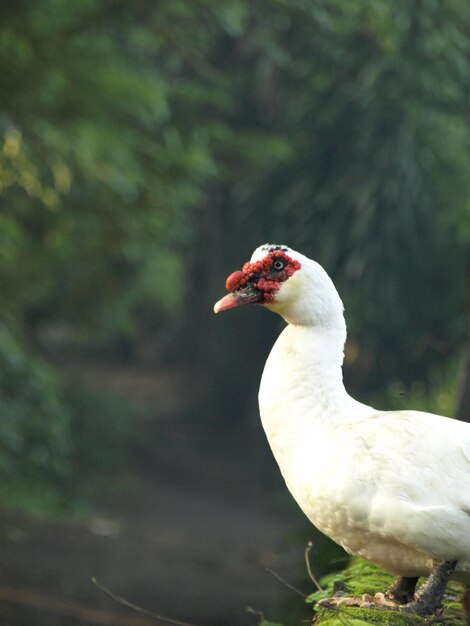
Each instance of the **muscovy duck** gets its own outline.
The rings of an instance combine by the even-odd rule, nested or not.
[[[257,303],[281,315],[287,324],[271,351],[263,372],[259,393],[260,415],[268,440],[289,490],[305,514],[317,528],[344,548],[349,554],[360,556],[399,577],[385,593],[359,598],[330,598],[322,603],[327,606],[343,604],[386,608],[427,615],[439,610],[447,582],[451,577],[470,583],[470,424],[437,415],[416,411],[381,411],[356,401],[345,390],[342,375],[343,349],[347,334],[342,301],[331,279],[318,263],[284,245],[265,244],[256,249],[250,261],[227,277],[226,286],[229,293],[215,304],[215,313],[250,303]],[[416,592],[417,578],[424,575],[428,578]]]

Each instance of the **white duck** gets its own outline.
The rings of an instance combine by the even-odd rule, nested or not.
[[[449,577],[470,582],[470,425],[444,417],[416,411],[380,411],[354,400],[345,390],[342,378],[343,349],[347,333],[342,302],[330,278],[320,265],[286,246],[265,244],[256,249],[250,261],[228,277],[226,284],[229,293],[214,306],[215,313],[249,303],[258,303],[281,315],[288,324],[275,343],[264,368],[259,394],[260,414],[267,437],[290,492],[312,523],[351,554],[360,556],[400,577],[387,592],[374,597],[371,604],[429,615],[439,608]],[[370,599],[329,599],[328,604],[349,603],[370,606]],[[415,594],[418,576],[429,575],[427,580]]]

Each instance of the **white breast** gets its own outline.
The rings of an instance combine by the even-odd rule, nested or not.
[[[407,576],[423,575],[430,571],[433,559],[458,559],[457,572],[470,575],[470,426],[441,417],[417,412],[379,412],[352,399],[345,391],[341,375],[342,347],[331,334],[312,328],[291,326],[286,328],[274,346],[266,364],[261,383],[259,398],[262,422],[273,452],[289,489],[301,508],[316,527],[345,548],[349,553],[359,555],[394,573]]]

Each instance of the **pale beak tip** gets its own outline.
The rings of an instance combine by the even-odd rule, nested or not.
[[[218,301],[216,303],[214,306],[214,313],[218,313],[222,311],[236,307],[238,304],[237,300],[232,293],[229,293]]]

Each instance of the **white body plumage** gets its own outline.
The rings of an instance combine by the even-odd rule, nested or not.
[[[470,425],[445,417],[414,411],[381,412],[356,401],[347,394],[342,381],[343,348],[346,334],[342,303],[331,280],[319,265],[290,249],[288,254],[301,263],[301,269],[282,285],[273,303],[265,305],[284,316],[288,324],[276,342],[265,365],[259,395],[261,419],[272,450],[291,494],[314,525],[350,553],[367,559],[392,573],[410,577],[429,574],[434,561],[457,561],[454,578],[470,581]],[[267,253],[263,247],[254,252],[252,261]]]

